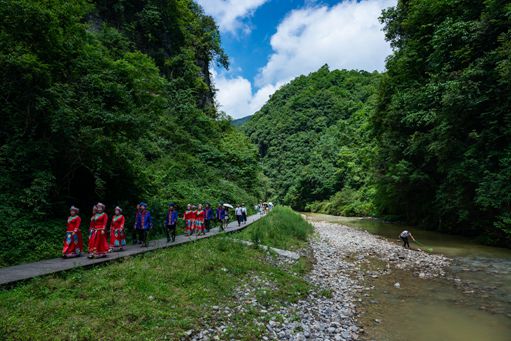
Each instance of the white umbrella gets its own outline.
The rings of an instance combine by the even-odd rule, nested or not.
[[[230,209],[235,208],[233,206],[227,203],[224,203],[223,206],[225,207],[232,208]]]

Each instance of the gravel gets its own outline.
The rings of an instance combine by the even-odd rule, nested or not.
[[[283,306],[265,306],[257,302],[255,292],[260,289],[271,290],[276,287],[271,281],[255,274],[241,285],[235,294],[240,299],[240,305],[228,314],[242,315],[251,309],[258,309],[257,320],[253,323],[263,326],[264,333],[263,340],[334,340],[339,341],[358,340],[364,332],[363,326],[357,325],[357,306],[372,288],[365,285],[365,278],[376,278],[390,274],[395,269],[409,270],[421,279],[425,279],[445,276],[445,269],[451,263],[448,258],[419,251],[408,250],[387,240],[360,230],[337,224],[322,222],[312,222],[318,235],[309,242],[310,253],[314,259],[313,270],[305,276],[315,289],[310,291],[306,298],[295,303],[288,303]],[[192,335],[187,333],[186,339],[198,340],[225,339],[224,332],[235,327],[228,318],[221,328],[203,330]],[[271,257],[267,259],[277,266],[285,267],[290,264],[289,258],[279,257]],[[372,260],[376,260],[380,265],[377,270],[366,269],[365,265]],[[395,283],[396,288],[400,287],[400,283]],[[216,311],[224,308],[214,307]]]

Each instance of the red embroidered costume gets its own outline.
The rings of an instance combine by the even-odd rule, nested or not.
[[[186,233],[192,234],[194,228],[195,212],[190,210],[186,210],[184,213],[183,218],[185,220],[186,228]]]
[[[89,257],[104,257],[108,251],[109,247],[106,236],[105,231],[108,220],[108,217],[106,213],[102,212],[103,213],[97,213],[92,217],[91,221],[90,230],[90,234],[88,247]]]
[[[70,215],[67,221],[66,238],[65,236],[62,254],[64,257],[68,258],[80,256],[83,249],[83,244],[81,230],[80,231],[81,218],[77,215]]]
[[[124,228],[125,220],[124,216],[121,214],[112,216],[110,231],[110,247],[113,251],[117,251],[124,250],[126,246],[126,240]]]
[[[196,211],[195,212],[195,219],[194,223],[195,229],[199,234],[202,233],[204,233],[204,227],[205,211],[203,210],[198,210]]]

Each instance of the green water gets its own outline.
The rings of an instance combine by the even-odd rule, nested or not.
[[[371,280],[370,284],[375,286],[370,298],[365,298],[361,308],[363,312],[361,320],[367,333],[362,338],[369,340],[404,340],[487,341],[511,341],[511,250],[481,245],[471,239],[408,227],[406,227],[423,246],[412,243],[412,247],[432,249],[433,253],[443,254],[454,260],[448,272],[448,279],[421,280],[409,273],[402,271],[395,271],[390,275]],[[308,214],[309,219],[342,224],[385,237],[394,242],[399,243],[398,236],[405,226],[387,223],[374,219],[339,217],[316,214]],[[394,288],[394,282],[400,282],[401,289]],[[377,324],[376,319],[382,322]]]

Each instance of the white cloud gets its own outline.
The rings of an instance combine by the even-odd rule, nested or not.
[[[244,22],[244,19],[252,15],[256,9],[269,0],[198,0],[197,2],[202,6],[205,12],[215,18],[219,26],[221,31],[234,33],[240,29],[246,33],[250,31],[249,25]]]
[[[278,26],[276,32],[271,39],[272,52],[265,66],[260,69],[254,81],[257,90],[254,90],[250,81],[242,77],[230,77],[226,74],[216,75],[217,99],[222,109],[235,118],[252,114],[261,108],[271,95],[281,86],[297,76],[315,71],[326,63],[333,69],[357,69],[371,71],[376,70],[383,71],[385,59],[392,51],[385,39],[378,18],[384,8],[395,5],[397,0],[347,0],[331,7],[313,5],[304,8],[291,11]]]
[[[389,44],[385,40],[378,18],[381,14],[382,9],[395,5],[396,0],[367,0],[358,2],[353,0],[349,0],[340,3],[330,8],[325,6],[305,8],[292,11],[277,28],[277,32],[272,36],[271,41],[273,52],[267,63],[260,71],[256,79],[256,85],[260,86],[284,80],[289,80],[301,74],[305,74],[316,70],[326,63],[333,69],[357,69],[370,71],[377,70],[383,71],[385,58],[391,51]]]
[[[253,114],[261,108],[266,102],[271,94],[273,94],[282,84],[280,83],[276,85],[268,84],[260,88],[254,93],[252,85],[248,79],[239,76],[230,78],[224,74],[218,74],[213,71],[213,77],[217,91],[216,98],[221,110],[224,111],[234,118],[238,118]]]

